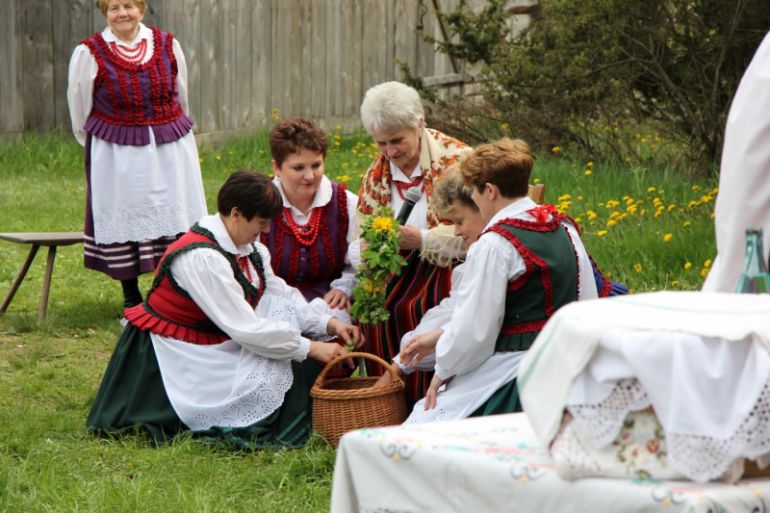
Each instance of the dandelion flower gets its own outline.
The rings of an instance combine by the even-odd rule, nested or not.
[[[673,236],[671,233],[667,233],[663,235],[663,240],[664,242],[668,242],[672,240]]]
[[[706,259],[705,261],[704,259],[703,266],[704,268],[708,268],[711,266],[712,262],[712,260],[710,259]]]
[[[671,282],[671,286],[674,287],[679,285],[679,281],[678,280],[674,280]]]
[[[683,227],[687,227],[691,225],[691,222],[688,220],[683,223]]]
[[[554,146],[551,151],[552,151],[553,154],[557,154],[561,152],[561,148],[558,146]]]
[[[597,233],[598,236],[601,237],[605,236],[607,234],[607,230],[599,230]]]
[[[376,232],[388,231],[393,229],[393,219],[389,217],[381,216],[377,216],[372,222],[372,227]]]
[[[583,174],[586,176],[590,176],[592,173],[593,172],[589,169],[585,169]]]
[[[637,272],[641,272],[642,270],[642,265],[640,263],[636,263],[634,266],[634,270]]]
[[[683,268],[686,270],[688,270],[692,267],[692,263],[688,261],[684,263]]]

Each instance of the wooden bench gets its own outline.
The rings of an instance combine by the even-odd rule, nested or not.
[[[0,233],[0,239],[21,244],[30,244],[31,246],[24,263],[11,288],[0,307],[0,315],[5,312],[25,277],[40,247],[45,246],[49,248],[38,314],[38,319],[42,321],[45,318],[56,251],[56,247],[82,243],[84,238],[83,232],[32,232],[30,233]]]

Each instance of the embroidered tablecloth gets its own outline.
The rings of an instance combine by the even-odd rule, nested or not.
[[[344,435],[339,446],[334,474],[331,513],[503,512],[532,513],[582,513],[663,512],[672,513],[728,512],[733,513],[770,511],[770,479],[744,479],[735,484],[592,478],[564,482],[556,473],[551,458],[535,437],[526,415],[521,413],[430,424],[359,430]]]

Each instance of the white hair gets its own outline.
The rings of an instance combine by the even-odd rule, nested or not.
[[[424,112],[419,94],[415,89],[397,81],[391,81],[378,84],[367,90],[360,108],[362,124],[368,133],[373,136],[377,132],[383,132],[397,130],[405,128],[417,128],[424,117]]]

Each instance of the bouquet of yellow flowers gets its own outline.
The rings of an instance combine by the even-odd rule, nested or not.
[[[400,269],[406,262],[399,252],[398,222],[392,217],[392,210],[388,207],[380,207],[376,212],[365,217],[361,227],[361,236],[366,242],[366,247],[362,252],[362,263],[356,273],[357,283],[353,291],[353,301],[350,312],[352,316],[358,319],[361,323],[374,324],[388,320],[389,312],[384,308],[388,280],[394,274],[398,273]]]

